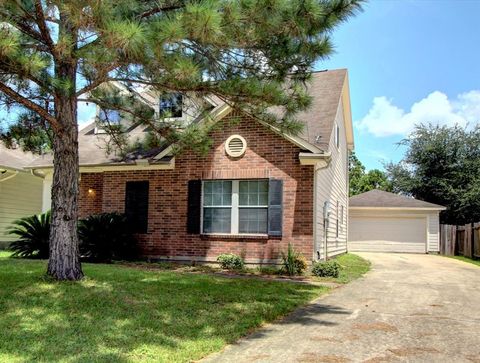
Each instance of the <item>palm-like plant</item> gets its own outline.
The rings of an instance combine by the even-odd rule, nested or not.
[[[132,229],[125,215],[115,212],[111,213],[103,213],[91,216],[79,221],[78,230],[80,242],[80,250],[82,258],[86,259],[93,262],[109,262],[113,260],[125,260],[134,259],[137,254],[137,246],[136,241],[132,233]]]
[[[49,254],[49,238],[51,219],[50,211],[45,213],[22,218],[13,222],[12,226],[8,228],[7,233],[18,237],[18,239],[10,244],[9,247],[13,252],[13,256],[28,258],[48,258]]]

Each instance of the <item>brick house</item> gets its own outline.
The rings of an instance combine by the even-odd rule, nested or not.
[[[143,255],[148,258],[193,261],[215,261],[219,254],[232,252],[243,256],[248,263],[275,263],[290,243],[308,259],[312,260],[347,252],[348,172],[348,151],[353,148],[353,135],[350,109],[348,75],[346,70],[314,72],[309,88],[313,101],[312,107],[297,117],[306,125],[301,135],[295,136],[283,134],[274,128],[242,114],[236,114],[226,105],[214,99],[201,100],[210,104],[211,114],[219,125],[211,134],[212,146],[207,156],[188,151],[173,155],[171,145],[149,151],[140,157],[125,161],[113,155],[107,155],[101,145],[106,136],[93,123],[80,131],[79,139],[81,179],[80,183],[79,212],[81,217],[96,213],[116,211],[123,212],[135,222],[136,231]],[[152,106],[162,111],[162,107],[169,108],[170,114],[182,122],[193,122],[194,116],[187,112],[189,100],[163,100],[153,95],[145,95],[151,98]],[[47,155],[36,159],[28,168],[44,177],[43,210],[49,209],[52,174],[52,159]],[[129,129],[129,137],[140,137],[145,133],[144,126],[133,126]]]

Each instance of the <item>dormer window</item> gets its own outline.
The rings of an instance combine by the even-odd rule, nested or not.
[[[168,94],[160,96],[159,107],[159,113],[161,117],[174,118],[178,118],[182,117],[183,96],[179,93],[171,93],[173,94]]]
[[[120,124],[121,118],[120,112],[118,110],[108,109],[100,109],[99,116],[98,116],[101,123],[116,125]]]

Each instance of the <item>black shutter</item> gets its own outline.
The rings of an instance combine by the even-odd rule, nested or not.
[[[188,183],[188,204],[187,227],[187,232],[190,234],[200,234],[201,212],[201,194],[202,184],[201,180],[190,180]]]
[[[126,183],[125,206],[125,214],[134,232],[139,233],[147,233],[148,229],[148,214],[149,192],[149,181],[132,181]]]
[[[269,182],[269,197],[268,220],[268,234],[271,236],[275,236],[282,237],[283,204],[283,180],[271,179]]]

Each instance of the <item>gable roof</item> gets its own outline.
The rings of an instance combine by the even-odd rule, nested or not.
[[[353,146],[353,131],[349,139],[348,131],[352,128],[351,122],[349,97],[348,92],[348,73],[346,69],[313,72],[311,81],[307,86],[307,90],[312,98],[312,103],[310,108],[302,112],[295,116],[305,125],[302,134],[299,136],[311,144],[324,149],[328,146],[333,127],[337,114],[340,102],[342,99],[344,109],[347,134],[347,142]]]
[[[5,146],[0,141],[0,169],[9,169],[20,170],[30,164],[36,157],[35,155],[29,152],[25,152],[19,148],[14,149],[10,149]]]
[[[357,208],[382,208],[405,209],[423,209],[442,210],[447,209],[443,206],[423,201],[414,198],[375,189],[364,193],[350,197],[349,202],[349,207],[354,209]]]
[[[347,132],[347,143],[353,147],[353,137],[348,89],[348,73],[346,69],[312,72],[312,79],[307,85],[307,91],[312,97],[312,103],[309,109],[296,115],[297,119],[305,125],[302,134],[295,136],[282,134],[286,139],[294,143],[304,150],[314,153],[320,153],[327,150],[330,137],[337,114],[340,102],[343,101],[345,125]],[[170,154],[171,146],[167,145],[142,153],[131,154],[126,160],[114,153],[107,156],[105,148],[105,135],[95,133],[95,123],[92,123],[79,131],[79,156],[80,166],[132,165],[139,160],[145,160],[155,163],[168,163],[171,158]],[[227,115],[230,107],[217,98],[209,102],[214,106],[210,112],[212,117],[220,119]],[[51,154],[40,156],[27,167],[32,168],[53,167],[53,158]],[[128,137],[133,140],[146,134],[147,126],[139,125],[128,130]],[[281,133],[273,126],[267,125],[275,131]],[[199,122],[199,119],[192,122]]]

